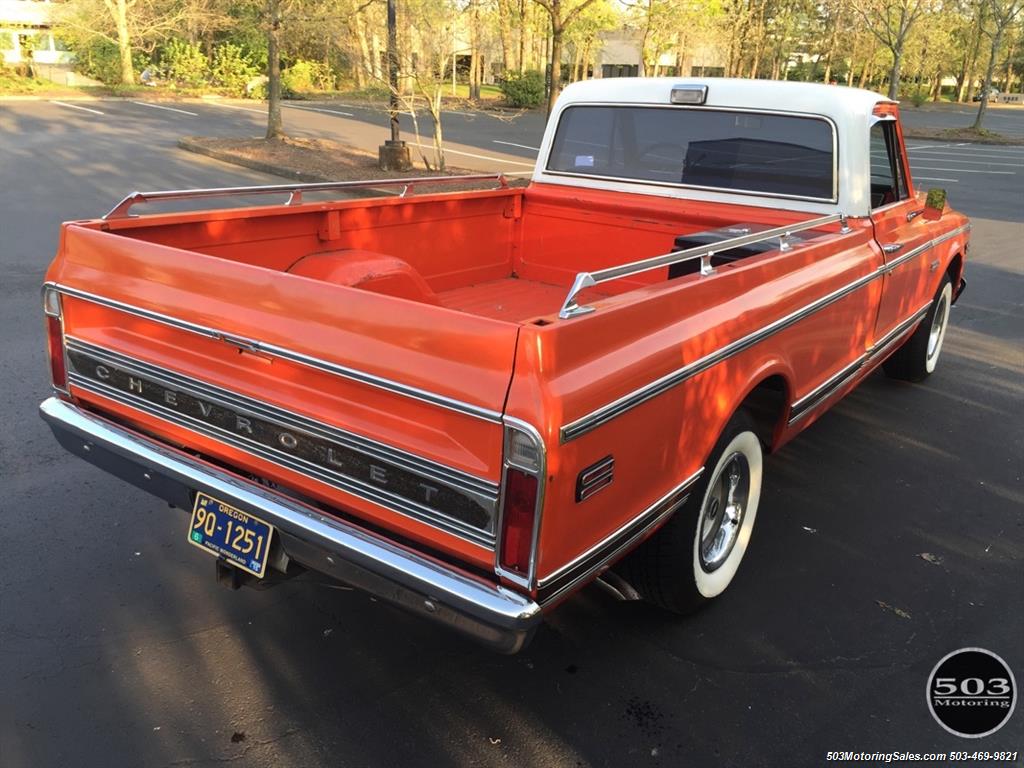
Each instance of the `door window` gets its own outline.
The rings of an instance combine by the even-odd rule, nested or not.
[[[871,162],[871,207],[875,209],[906,199],[909,195],[904,169],[902,151],[896,131],[896,123],[892,120],[883,120],[875,123],[871,128],[870,144]]]

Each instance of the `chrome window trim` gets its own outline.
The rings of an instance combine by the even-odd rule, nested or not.
[[[890,273],[910,259],[971,229],[968,223],[925,243],[890,263],[881,265],[871,272],[779,319],[753,332],[618,398],[562,426],[560,430],[560,442],[564,444],[583,435],[641,404],[669,390],[700,373],[764,340],[828,306],[865,285]]]
[[[496,424],[501,424],[501,412],[495,411],[336,363],[255,339],[244,338],[207,326],[202,325],[53,282],[47,282],[44,287],[51,287],[66,295],[212,339],[221,340],[246,349],[286,360],[317,370],[333,374],[350,380]]]
[[[440,483],[472,499],[491,512],[492,530],[479,529],[435,509],[289,454],[177,412],[125,395],[122,391],[99,383],[69,369],[69,381],[77,388],[96,394],[253,454],[276,465],[443,530],[478,545],[493,549],[495,543],[498,496],[497,484],[342,430],[320,423],[270,405],[94,346],[71,338],[67,348],[104,360],[113,366],[212,403],[325,439],[336,441],[340,445],[376,458]]]
[[[559,124],[554,131],[542,172],[549,175],[602,180],[624,183],[668,188],[687,189],[774,199],[795,200],[819,203],[837,204],[839,196],[839,160],[838,127],[829,116],[812,113],[719,106],[661,104],[638,102],[588,102],[569,104],[558,113]],[[551,164],[558,133],[564,114],[576,107],[603,107],[660,109],[759,114],[824,121],[830,128],[832,136],[832,198],[827,198],[762,192],[750,190],[667,182],[650,181],[627,177],[620,177],[552,170]]]
[[[703,467],[674,487],[639,514],[573,559],[537,582],[538,600],[542,606],[549,605],[602,569],[673,513],[687,500],[691,486],[700,478],[704,471]]]

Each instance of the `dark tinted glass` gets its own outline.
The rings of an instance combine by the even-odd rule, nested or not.
[[[833,196],[834,153],[832,124],[816,118],[693,109],[625,106],[573,106],[563,111],[547,167],[552,171],[620,178],[629,180],[697,186],[720,189],[831,200]]]

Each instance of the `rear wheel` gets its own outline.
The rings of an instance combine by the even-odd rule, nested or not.
[[[884,371],[890,378],[916,382],[922,381],[932,373],[937,366],[948,324],[952,299],[952,286],[948,275],[943,278],[929,311],[913,334],[883,364]]]
[[[763,470],[763,455],[760,441],[747,414],[739,411],[729,422],[713,450],[703,475],[693,488],[687,501],[660,530],[626,559],[619,570],[645,599],[666,609],[680,613],[692,612],[723,592],[735,576],[749,543],[758,508]]]

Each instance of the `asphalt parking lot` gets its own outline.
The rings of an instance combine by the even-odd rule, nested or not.
[[[590,587],[553,613],[529,649],[515,657],[498,657],[449,633],[335,584],[308,575],[266,592],[228,592],[214,583],[212,562],[185,541],[185,517],[61,451],[35,412],[48,390],[39,287],[63,220],[100,215],[130,190],[270,183],[277,179],[191,155],[173,147],[181,135],[256,135],[264,118],[249,105],[101,103],[0,102],[0,392],[0,524],[0,766],[143,766],[658,765],[822,765],[828,750],[902,751],[1019,750],[1015,765],[1024,765],[1024,712],[1021,707],[1000,733],[971,744],[942,731],[924,707],[926,677],[942,655],[964,646],[983,646],[1003,656],[1024,683],[1024,245],[1024,148],[911,141],[910,157],[919,186],[946,186],[951,204],[975,218],[967,291],[956,307],[938,371],[925,385],[896,384],[878,373],[769,462],[755,539],[732,589],[704,613],[680,620]],[[446,131],[463,167],[527,171],[540,132],[529,120],[451,114]],[[380,114],[331,103],[287,110],[289,130],[375,147],[384,135]]]

